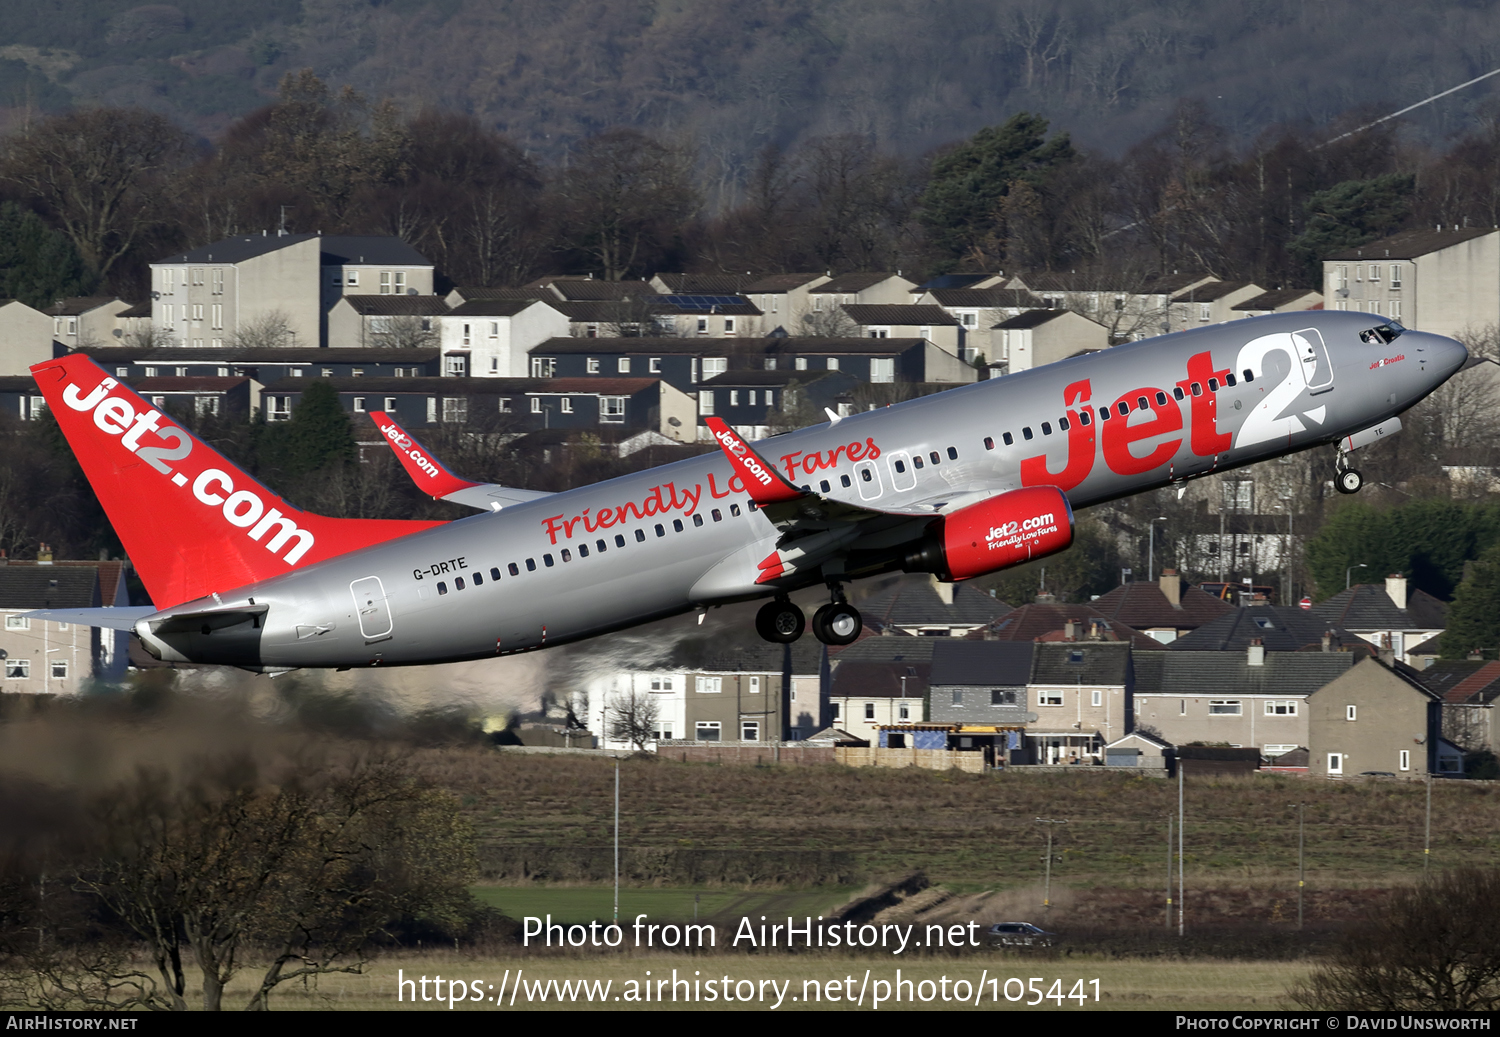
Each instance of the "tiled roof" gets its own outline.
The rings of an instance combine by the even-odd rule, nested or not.
[[[96,568],[86,566],[0,565],[0,609],[83,608],[100,606],[99,575]]]
[[[938,638],[933,651],[931,683],[935,686],[974,685],[1025,686],[1031,678],[1034,657],[1042,647],[1028,642],[974,641]]]
[[[345,295],[342,300],[356,312],[363,315],[423,316],[446,314],[450,310],[443,297],[416,295]]]
[[[1157,582],[1136,581],[1115,588],[1091,602],[1092,606],[1104,615],[1140,630],[1155,627],[1169,627],[1179,629],[1197,628],[1233,610],[1233,606],[1214,597],[1193,586],[1182,587],[1179,605],[1173,606]]]
[[[1107,628],[1111,639],[1130,642],[1135,648],[1150,651],[1165,649],[1163,645],[1146,635],[1118,621],[1110,619],[1089,605],[1077,604],[1053,604],[1035,603],[1021,606],[990,624],[989,635],[998,640],[1017,641],[1032,641],[1055,632],[1064,631],[1068,620],[1079,620],[1079,638],[1085,637],[1090,627],[1089,618],[1099,619]]]
[[[1165,274],[1152,279],[1141,288],[1142,294],[1158,294],[1173,295],[1187,288],[1191,285],[1207,280],[1218,280],[1205,272],[1177,273]]]
[[[1219,281],[1191,288],[1176,296],[1171,301],[1175,303],[1202,303],[1211,302],[1249,287],[1254,287],[1250,281]]]
[[[958,322],[953,316],[937,305],[892,304],[871,305],[863,304],[850,304],[842,307],[850,319],[861,325],[955,326]]]
[[[461,317],[469,316],[480,317],[511,317],[543,300],[529,298],[478,298],[467,301],[448,311],[445,315]]]
[[[1259,605],[1242,608],[1229,607],[1227,611],[1173,642],[1170,646],[1173,650],[1196,651],[1237,651],[1247,649],[1253,639],[1260,639],[1269,652],[1290,652],[1321,648],[1322,637],[1332,629],[1328,620],[1312,612],[1294,607]],[[1369,644],[1346,630],[1334,629],[1335,636],[1342,648],[1369,649]]]
[[[556,299],[552,293],[541,287],[530,288],[526,287],[513,288],[469,287],[460,287],[451,290],[467,302],[486,300],[531,300]]]
[[[925,662],[840,660],[833,672],[830,695],[840,697],[857,696],[903,698],[921,698],[929,687],[932,664]]]
[[[1031,681],[1036,684],[1126,685],[1130,674],[1132,651],[1128,642],[1077,641],[1071,642],[1045,642],[1036,644]]]
[[[826,275],[815,273],[788,273],[764,275],[741,286],[739,290],[744,293],[773,294],[788,292],[823,278]]]
[[[1473,703],[1488,704],[1500,695],[1500,662],[1494,661],[1440,660],[1427,669],[1420,672],[1420,679],[1427,688],[1448,703]]]
[[[77,316],[119,300],[114,296],[90,296],[88,297],[72,297],[61,300],[45,311],[48,315],[59,316]]]
[[[528,352],[534,356],[551,356],[567,354],[640,355],[685,354],[695,356],[719,356],[748,353],[761,354],[765,345],[764,340],[731,338],[605,337],[593,338],[554,337],[532,347]]]
[[[848,273],[835,276],[830,280],[809,290],[811,294],[856,294],[883,281],[900,276],[889,272],[875,272],[871,273]]]
[[[1331,253],[1323,258],[1338,261],[1357,261],[1363,259],[1408,259],[1415,258],[1481,237],[1500,232],[1493,228],[1474,227],[1449,230],[1440,229],[1432,230],[1427,229],[1406,231],[1353,248]]]
[[[550,287],[566,301],[597,301],[631,299],[648,299],[656,297],[657,291],[646,281],[622,281],[616,282],[588,279],[559,278],[551,282]]]
[[[952,585],[953,603],[948,605],[939,595],[930,577],[924,574],[913,574],[900,577],[856,602],[867,623],[876,626],[972,625],[983,624],[1012,611],[1012,606],[965,583]]]
[[[926,343],[923,338],[901,338],[833,337],[827,338],[790,336],[782,338],[768,339],[761,342],[766,351],[786,355],[805,355],[828,354],[891,356]]]
[[[152,311],[151,301],[147,301],[131,305],[126,309],[119,312],[115,317],[119,318],[150,318]]]
[[[1231,311],[1273,311],[1279,308],[1304,299],[1311,301],[1322,298],[1318,290],[1309,288],[1291,288],[1270,290],[1233,306]]]
[[[994,325],[994,329],[1017,330],[1034,328],[1073,312],[1065,309],[1031,309]]]
[[[1000,274],[982,273],[960,273],[941,275],[930,280],[912,291],[917,292],[923,292],[936,290],[957,289],[967,288],[973,285],[1001,276]]]
[[[671,293],[684,294],[736,294],[742,291],[744,285],[751,279],[748,275],[711,273],[705,274],[673,273],[659,273],[655,276],[665,284]]]
[[[313,365],[320,363],[420,363],[437,359],[441,353],[438,347],[415,348],[295,347],[275,347],[238,349],[230,347],[212,348],[146,347],[111,346],[107,347],[84,347],[77,350],[104,366],[130,363],[191,364],[217,363],[228,365],[277,364]]]
[[[944,642],[943,638],[909,636],[894,634],[888,636],[872,635],[863,637],[854,643],[830,654],[836,658],[840,665],[853,661],[900,662],[914,664],[931,662],[936,644]]]
[[[1008,308],[1041,308],[1046,305],[1041,298],[1026,290],[995,287],[980,289],[957,288],[935,289],[930,292],[937,304],[946,307]]]
[[[1409,589],[1406,609],[1398,609],[1382,584],[1358,584],[1314,606],[1312,611],[1329,623],[1357,632],[1385,630],[1440,630],[1445,626],[1446,604],[1419,589]]]
[[[1306,695],[1326,685],[1348,670],[1362,656],[1351,653],[1315,653],[1271,652],[1265,653],[1263,665],[1251,666],[1246,652],[1175,652],[1139,653],[1134,657],[1136,697],[1165,694],[1223,697],[1239,695]]]

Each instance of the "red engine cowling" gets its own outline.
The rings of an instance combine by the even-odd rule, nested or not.
[[[945,580],[956,581],[972,578],[1062,551],[1071,545],[1073,538],[1073,515],[1067,498],[1057,487],[1037,486],[1006,492],[944,516],[930,526],[922,548],[906,557],[906,569],[937,572]]]

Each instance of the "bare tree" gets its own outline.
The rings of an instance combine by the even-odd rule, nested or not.
[[[240,324],[227,338],[227,345],[238,350],[287,347],[293,335],[290,317],[284,310],[271,310]]]
[[[0,176],[38,200],[52,213],[91,271],[104,278],[163,219],[161,179],[186,165],[193,155],[188,136],[165,117],[140,110],[100,108],[71,111],[30,126],[7,141],[7,153]]]
[[[660,709],[657,701],[650,694],[632,690],[612,696],[605,712],[605,721],[611,738],[629,742],[638,749],[644,749],[647,742],[654,739],[659,728]]]
[[[414,315],[397,315],[383,318],[383,322],[373,336],[378,346],[390,348],[421,348],[436,345],[439,336],[432,326],[431,318]]]
[[[860,327],[845,311],[843,307],[830,301],[829,307],[823,310],[805,309],[798,313],[795,319],[795,334],[800,336],[826,338],[851,337],[860,337]]]

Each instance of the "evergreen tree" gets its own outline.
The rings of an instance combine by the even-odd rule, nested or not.
[[[0,204],[0,297],[16,299],[40,310],[45,310],[61,298],[85,294],[93,288],[97,280],[89,275],[81,258],[66,236],[50,228],[34,213],[12,202]]]
[[[1307,218],[1305,230],[1289,246],[1306,265],[1313,284],[1321,279],[1321,261],[1331,252],[1355,247],[1395,232],[1408,216],[1416,182],[1414,174],[1390,173],[1367,180],[1346,181],[1311,196],[1305,207]]]
[[[1021,112],[1002,126],[984,128],[963,144],[934,161],[929,185],[923,197],[921,219],[928,229],[934,246],[945,255],[949,267],[982,240],[995,235],[1002,225],[1002,202],[1017,182],[1039,191],[1051,176],[1077,155],[1067,134],[1056,135],[1049,141],[1045,137],[1049,122],[1041,117]]]
[[[325,381],[311,380],[288,422],[264,426],[257,455],[266,475],[281,484],[292,483],[313,472],[354,462],[358,454],[349,419],[340,402],[337,392]]]
[[[1500,658],[1500,545],[1496,545],[1485,552],[1471,567],[1468,575],[1459,586],[1446,617],[1446,625],[1440,643],[1442,657],[1446,659],[1464,659],[1471,650],[1480,649],[1488,659]]]

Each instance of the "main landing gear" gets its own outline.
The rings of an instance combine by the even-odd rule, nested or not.
[[[1340,451],[1336,457],[1334,486],[1337,491],[1343,494],[1353,494],[1359,491],[1363,483],[1363,477],[1358,471],[1348,466],[1346,453]]]
[[[846,602],[840,589],[834,586],[835,600],[817,610],[811,621],[812,632],[819,641],[831,645],[847,645],[858,639],[862,630],[862,619],[858,609]],[[762,638],[773,643],[792,643],[799,639],[808,625],[802,610],[785,597],[779,597],[761,607],[756,618],[756,629]]]

